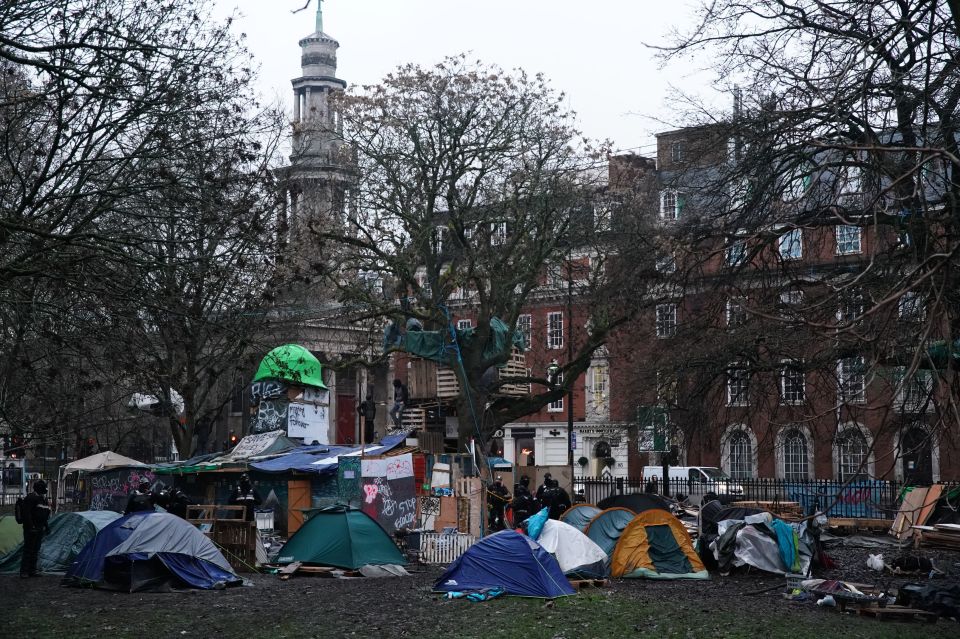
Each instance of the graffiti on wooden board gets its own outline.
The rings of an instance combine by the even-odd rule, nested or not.
[[[141,481],[145,479],[151,483],[151,490],[158,491],[164,487],[151,470],[138,468],[123,468],[94,473],[89,475],[90,497],[89,510],[110,510],[121,513],[125,510],[129,495],[133,491],[137,489]]]
[[[408,453],[393,457],[362,460],[361,466],[362,510],[376,520],[389,534],[399,529],[413,527],[416,521],[417,506],[416,491],[416,481],[414,476],[412,455]]]

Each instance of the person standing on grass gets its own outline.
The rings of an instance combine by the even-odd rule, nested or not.
[[[20,576],[24,578],[37,576],[37,570],[36,566],[41,545],[44,534],[49,531],[49,519],[51,511],[47,496],[47,483],[41,479],[34,482],[34,490],[23,499],[20,508],[23,530],[23,554],[21,562]]]

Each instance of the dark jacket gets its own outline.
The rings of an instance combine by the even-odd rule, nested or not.
[[[514,514],[513,517],[514,524],[517,525],[536,512],[536,504],[533,496],[527,487],[522,484],[518,484],[515,490],[515,495],[511,505]]]
[[[374,421],[376,417],[376,403],[372,400],[364,400],[359,404],[358,409],[360,414],[364,419],[366,421]]]
[[[155,497],[151,491],[140,491],[139,489],[130,493],[124,513],[126,515],[136,512],[153,512],[155,509]]]
[[[25,532],[40,532],[45,530],[48,526],[48,522],[51,512],[47,497],[34,492],[32,492],[25,496],[22,503],[23,521],[23,527]]]

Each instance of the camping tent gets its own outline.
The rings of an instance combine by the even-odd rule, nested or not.
[[[0,515],[0,557],[2,557],[21,543],[23,538],[22,533],[22,526],[16,522],[15,518],[11,515]]]
[[[581,578],[604,578],[608,573],[607,567],[608,557],[600,547],[575,527],[560,521],[547,520],[536,542],[555,557],[564,575],[575,575]]]
[[[449,566],[433,587],[436,592],[447,592],[481,590],[487,588],[503,588],[507,595],[547,598],[576,594],[557,562],[550,554],[535,541],[515,531],[505,530],[486,537],[472,546]]]
[[[681,522],[666,510],[654,509],[637,515],[624,530],[611,557],[611,574],[616,577],[643,577],[657,579],[708,579],[708,574],[702,562],[695,552],[689,536]]]
[[[633,511],[623,508],[612,508],[600,512],[590,522],[584,532],[594,542],[609,556],[611,556],[623,531],[636,515]]]
[[[651,509],[662,509],[670,512],[673,501],[660,495],[644,493],[634,493],[630,494],[610,496],[600,501],[597,505],[600,509],[621,508],[627,508],[637,514],[644,512]]]
[[[44,535],[38,556],[37,569],[40,573],[53,574],[64,573],[87,543],[96,536],[97,532],[121,516],[113,511],[84,511],[78,512],[57,513],[50,520],[50,531]],[[15,574],[19,572],[22,558],[22,542],[0,560],[0,574]]]
[[[390,537],[378,523],[361,510],[343,505],[337,505],[323,508],[313,513],[300,529],[290,538],[280,551],[278,563],[299,562],[350,569],[356,569],[364,565],[407,564],[406,560]]]
[[[73,585],[89,585],[132,592],[170,585],[209,589],[242,584],[213,542],[191,524],[176,516],[158,512],[138,512],[120,518],[107,525],[85,546],[67,572],[64,582]]]
[[[709,546],[722,574],[728,573],[731,568],[746,565],[775,574],[794,573],[808,574],[816,542],[807,522],[789,523],[775,518],[768,512],[745,516],[744,521],[729,519],[719,522],[719,535]]]
[[[592,519],[601,512],[601,509],[591,504],[575,504],[560,515],[560,520],[571,525],[582,532],[586,529]]]

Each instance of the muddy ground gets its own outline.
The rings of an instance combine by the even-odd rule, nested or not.
[[[696,582],[613,581],[610,588],[584,590],[580,595],[553,601],[509,598],[480,603],[444,600],[429,591],[442,569],[426,568],[410,577],[385,579],[298,577],[283,582],[273,575],[250,576],[251,586],[211,592],[194,591],[132,594],[62,587],[56,577],[29,579],[0,577],[0,612],[11,637],[66,637],[112,639],[118,637],[236,637],[281,639],[287,637],[522,637],[526,639],[589,637],[817,637],[960,637],[960,624],[943,618],[936,624],[881,622],[782,598],[781,588],[764,593],[748,594],[783,583],[783,578],[756,572]],[[830,551],[841,565],[819,576],[873,583],[878,577],[864,566],[867,554],[876,550],[838,547]],[[926,552],[948,575],[943,581],[960,581],[960,553]],[[925,577],[893,577],[893,586],[909,581],[926,581]],[[883,550],[888,562],[898,551]]]

